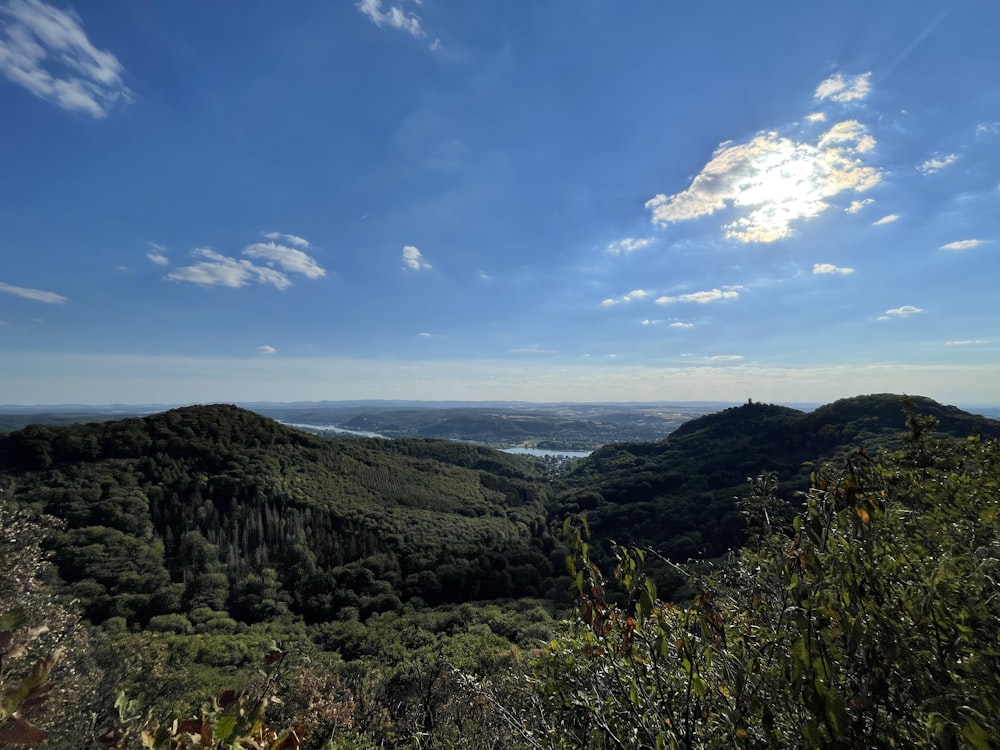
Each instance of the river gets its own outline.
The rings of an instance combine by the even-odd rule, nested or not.
[[[582,458],[590,455],[592,451],[568,450],[558,450],[522,447],[498,449],[504,452],[520,455],[527,455],[539,457],[552,456],[564,456],[572,458]],[[332,425],[326,425],[288,422],[282,421],[284,425],[301,429],[316,431],[325,431],[363,437],[390,439],[383,435],[374,432],[353,430],[343,428]]]

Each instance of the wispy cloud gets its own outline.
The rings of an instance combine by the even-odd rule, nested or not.
[[[886,320],[892,317],[907,317],[916,314],[922,313],[923,309],[910,305],[905,305],[900,307],[887,310],[884,315],[877,318],[879,320]]]
[[[641,321],[641,325],[646,326],[655,326],[664,322],[658,319],[644,319]]]
[[[828,274],[847,275],[854,273],[855,269],[847,267],[839,267],[835,265],[827,263],[817,263],[813,265],[812,273],[816,275],[824,275]]]
[[[199,248],[193,251],[193,256],[204,259],[190,266],[180,267],[167,274],[165,278],[173,281],[193,283],[202,286],[223,286],[233,288],[240,288],[253,283],[270,284],[279,289],[284,289],[290,286],[291,282],[286,275],[269,268],[257,266],[246,260],[241,260],[222,255],[209,248]]]
[[[431,268],[431,265],[425,261],[420,250],[413,246],[404,246],[402,252],[402,257],[404,264],[404,268],[418,271]]]
[[[955,163],[959,157],[955,154],[947,154],[943,155],[936,155],[926,160],[917,166],[917,169],[924,174],[933,174]]]
[[[16,286],[0,282],[0,293],[6,293],[28,299],[50,304],[59,304],[68,301],[66,297],[53,292]]]
[[[711,289],[713,290],[702,291],[674,296],[661,296],[654,301],[658,304],[668,304],[678,302],[692,302],[702,304],[718,301],[733,299],[737,299],[739,295],[738,291],[730,290]]]
[[[404,31],[417,38],[425,36],[425,32],[422,27],[420,18],[415,14],[407,14],[398,6],[390,6],[383,11],[381,0],[360,0],[357,4],[357,8],[373,23],[379,27],[386,26]]]
[[[121,79],[125,69],[112,53],[96,49],[89,40],[78,15],[71,11],[64,11],[39,0],[9,0],[0,5],[0,19],[6,19],[5,30],[0,39],[0,72],[9,80],[23,87],[35,95],[70,111],[83,112],[95,118],[103,118],[117,102],[128,99],[131,94]]]
[[[262,345],[257,347],[256,351],[262,355],[272,355],[276,354],[277,350],[273,347],[268,345]]]
[[[938,249],[953,251],[962,251],[976,248],[984,244],[984,241],[979,239],[971,239],[967,240],[954,241],[943,245]]]
[[[324,277],[327,272],[317,264],[315,260],[303,251],[271,242],[269,243],[253,243],[243,250],[243,254],[248,257],[263,261],[270,267],[277,267],[288,273],[297,273],[312,279]]]
[[[839,144],[847,144],[855,151],[859,153],[865,153],[872,150],[876,144],[875,139],[868,133],[866,127],[856,120],[848,120],[837,123],[819,137],[818,147],[822,149]]]
[[[816,112],[805,116],[805,120],[810,123],[814,123],[823,122],[826,120],[826,114],[822,112]]]
[[[555,353],[555,350],[543,348],[540,344],[532,344],[527,346],[515,348],[508,350],[512,353],[525,354],[551,354]]]
[[[841,73],[834,74],[819,84],[814,94],[815,98],[821,100],[827,99],[839,103],[861,100],[869,94],[871,89],[871,71],[860,75],[846,76]]]
[[[741,355],[715,355],[707,357],[708,361],[739,361],[745,358]]]
[[[682,329],[687,329],[695,327],[693,323],[679,321],[671,322],[669,327],[673,328]]]
[[[991,122],[989,123],[981,123],[976,126],[975,131],[975,135],[977,139],[986,139],[1000,134],[1000,122]]]
[[[326,273],[310,256],[299,250],[273,243],[255,243],[247,246],[242,252],[246,257],[264,261],[264,265],[258,265],[249,260],[225,256],[209,248],[199,248],[193,251],[193,256],[203,259],[193,265],[177,268],[165,276],[168,280],[192,283],[202,286],[220,286],[238,288],[253,284],[268,284],[284,290],[293,284],[289,274],[299,274],[311,279],[323,277]]]
[[[845,212],[853,214],[857,213],[867,206],[873,204],[875,201],[871,198],[866,198],[852,201],[846,209],[845,207]]]
[[[606,250],[611,254],[616,255],[633,252],[650,246],[653,242],[653,238],[626,238],[607,244]]]
[[[977,339],[973,340],[950,340],[945,342],[945,346],[970,346],[979,345],[987,343],[985,339]]]
[[[169,259],[166,254],[167,247],[156,243],[150,242],[149,245],[150,249],[147,251],[146,256],[149,260],[155,264],[163,266],[169,265]]]
[[[607,307],[622,303],[628,303],[636,300],[640,300],[649,296],[652,293],[643,289],[637,289],[629,292],[618,298],[609,298],[602,301],[600,305]]]
[[[898,214],[889,214],[873,222],[873,226],[879,226],[886,225],[892,223],[896,221],[900,218]]]
[[[813,217],[829,208],[828,199],[844,191],[864,192],[878,183],[882,176],[881,169],[863,161],[877,144],[863,124],[853,119],[836,123],[819,136],[815,144],[796,140],[770,132],[760,133],[746,143],[723,143],[687,189],[672,195],[658,194],[644,204],[651,211],[653,223],[662,226],[706,216],[730,206],[743,215],[723,227],[726,237],[741,242],[771,243],[792,235],[792,222]]]
[[[301,248],[308,248],[310,245],[309,241],[301,237],[295,235],[278,232],[262,232],[261,234],[267,239],[284,242]]]

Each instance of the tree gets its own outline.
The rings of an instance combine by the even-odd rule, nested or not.
[[[590,560],[585,523],[572,530],[574,554],[569,560],[579,597],[578,618],[534,660],[533,697],[543,718],[539,731],[549,747],[640,748],[803,747],[817,748],[970,747],[986,750],[1000,734],[1000,597],[1000,443],[971,438],[953,444],[930,440],[923,425],[907,451],[878,464],[861,450],[851,454],[840,468],[817,471],[803,508],[786,534],[761,523],[756,544],[702,569],[689,583],[695,596],[683,606],[661,601],[643,570],[648,551],[620,547],[611,588]],[[757,509],[773,507],[772,482],[764,477],[755,484]]]

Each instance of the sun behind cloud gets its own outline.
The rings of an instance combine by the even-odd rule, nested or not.
[[[759,133],[746,143],[723,143],[687,189],[672,195],[658,194],[646,202],[645,207],[651,211],[653,223],[662,226],[706,216],[731,206],[740,215],[723,227],[725,237],[743,243],[769,243],[791,236],[793,222],[817,216],[829,208],[829,199],[845,191],[864,192],[878,184],[882,176],[881,169],[864,161],[877,145],[875,139],[859,120],[847,119],[834,124],[819,136],[814,143],[796,140],[773,131]],[[829,79],[817,92],[817,98],[830,98],[836,101],[853,101],[867,94],[870,84],[866,74],[852,79]]]

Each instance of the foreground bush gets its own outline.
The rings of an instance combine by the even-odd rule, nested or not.
[[[759,479],[744,504],[755,544],[702,571],[693,582],[694,599],[683,607],[659,600],[652,582],[643,575],[644,550],[620,549],[611,585],[590,561],[585,522],[576,526],[571,567],[579,594],[578,618],[534,660],[533,698],[537,701],[535,735],[546,748],[833,748],[992,747],[1000,732],[1000,444],[972,438],[958,444],[934,442],[920,419],[912,420],[908,450],[879,465],[861,451],[849,456],[842,468],[819,471],[791,528],[780,528],[774,517],[773,480]]]

